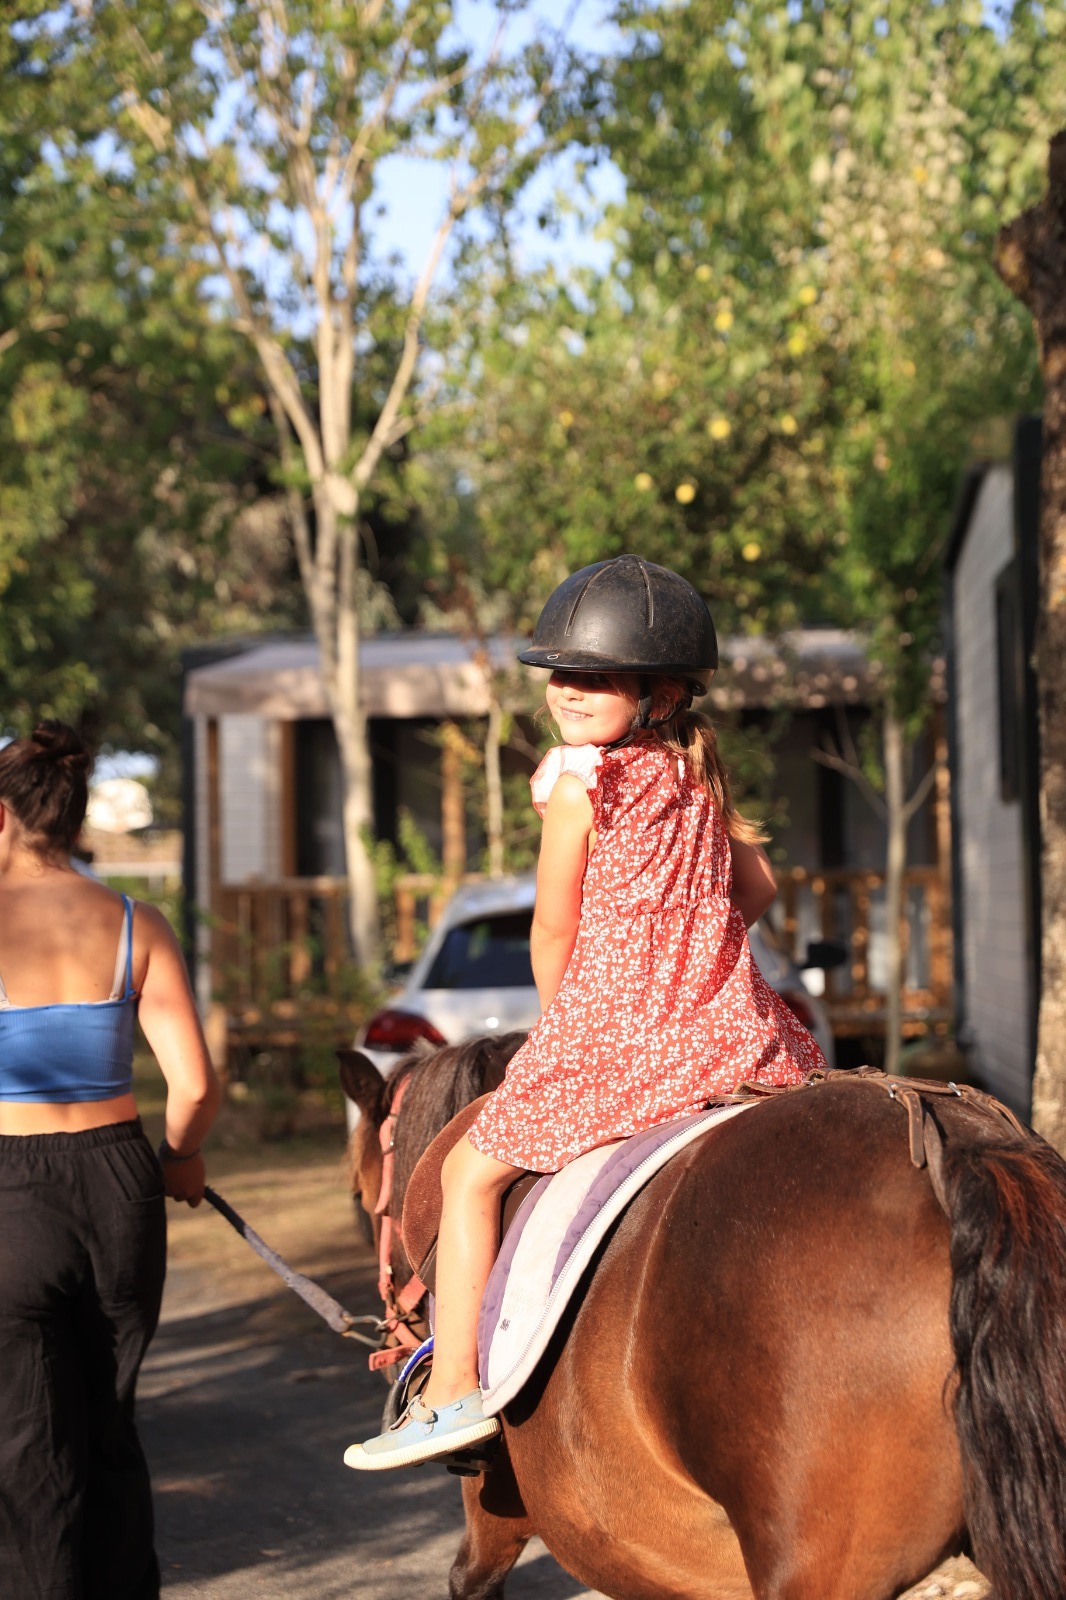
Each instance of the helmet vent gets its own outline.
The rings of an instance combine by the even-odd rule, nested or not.
[[[646,604],[646,626],[653,629],[655,617],[653,592],[645,561],[641,557],[628,553],[603,563],[592,570],[589,576],[581,586],[574,600],[569,613],[564,631],[567,636],[572,633],[577,613],[589,587],[610,568],[629,562],[636,563],[644,588]]]
[[[598,574],[595,568],[581,586],[575,598],[567,619],[565,630],[566,635],[571,634],[578,610],[588,588]]]
[[[633,557],[637,562],[646,594],[646,625],[650,630],[654,625],[654,597],[645,563],[642,558]]]

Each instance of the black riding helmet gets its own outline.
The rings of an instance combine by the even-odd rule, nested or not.
[[[666,676],[684,680],[691,699],[705,693],[719,660],[715,628],[707,606],[693,586],[680,575],[630,553],[580,569],[553,591],[540,614],[530,646],[518,655],[521,662],[555,671],[611,671],[637,674],[641,680],[640,702],[633,732],[668,719],[651,717],[651,676]]]

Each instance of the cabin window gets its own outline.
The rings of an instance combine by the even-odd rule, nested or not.
[[[328,719],[308,719],[295,722],[293,737],[295,824],[295,865],[298,876],[346,876],[346,863],[343,830],[343,785],[339,750],[332,722]]]

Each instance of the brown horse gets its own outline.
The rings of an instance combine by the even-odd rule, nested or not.
[[[1045,1142],[981,1104],[944,1095],[893,1098],[850,1073],[765,1101],[687,1147],[650,1181],[613,1229],[534,1379],[504,1413],[504,1447],[490,1471],[463,1480],[467,1529],[449,1579],[452,1600],[492,1600],[534,1531],[572,1575],[619,1600],[890,1600],[952,1553],[971,1553],[1000,1600],[1055,1600],[1066,1592],[1066,1167]],[[456,1050],[419,1066],[425,1092],[454,1110]],[[372,1128],[387,1108],[380,1081],[367,1061],[347,1079]],[[395,1125],[396,1151],[408,1176],[429,1129],[406,1129],[402,1112]],[[364,1200],[373,1204],[376,1143],[366,1136],[358,1166]]]

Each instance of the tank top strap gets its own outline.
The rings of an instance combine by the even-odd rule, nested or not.
[[[133,903],[129,896],[121,894],[125,910],[117,954],[113,982],[109,999],[112,1001],[129,999],[133,992],[132,971],[132,931]]]

